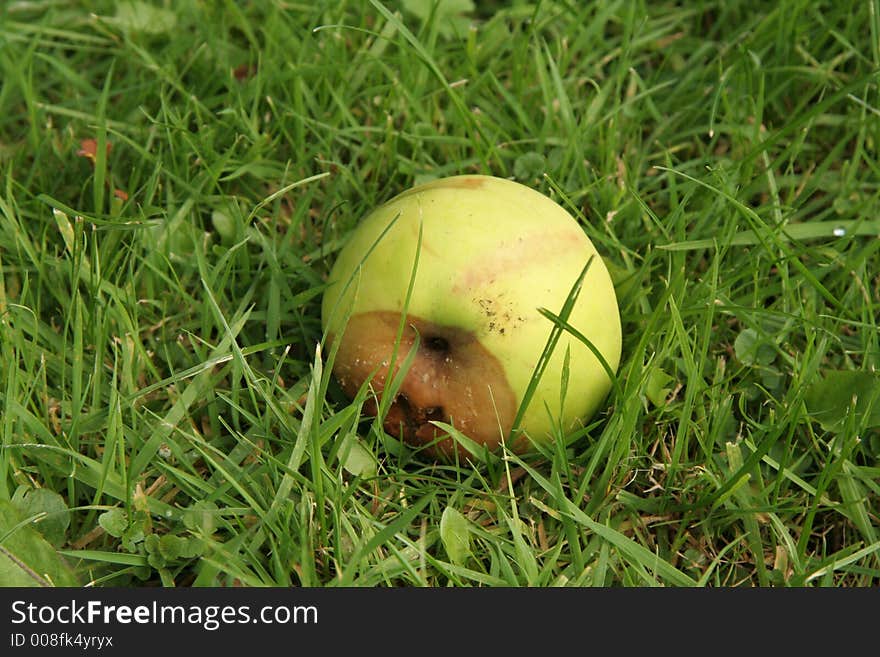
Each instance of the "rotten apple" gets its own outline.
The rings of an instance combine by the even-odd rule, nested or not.
[[[569,331],[563,332],[514,433],[513,425],[554,324],[537,309],[545,308],[559,315],[575,282],[589,262],[580,292],[566,322],[593,345],[614,373],[621,355],[621,324],[615,290],[604,263],[579,223],[552,199],[524,185],[492,176],[466,175],[441,179],[407,190],[371,212],[353,232],[333,265],[322,304],[322,321],[329,343],[339,342],[332,371],[345,392],[352,398],[367,380],[373,389],[364,410],[376,415],[384,391],[401,367],[408,366],[382,423],[386,432],[412,445],[423,446],[435,457],[450,457],[460,443],[435,423],[446,423],[480,445],[496,450],[502,442],[516,453],[527,451],[531,441],[549,441],[556,426],[568,432],[589,419],[598,409],[612,386],[609,373],[587,344]]]

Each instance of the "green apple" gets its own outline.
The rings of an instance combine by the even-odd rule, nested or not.
[[[591,262],[567,322],[594,345],[612,371],[617,370],[621,352],[621,322],[613,283],[601,258],[578,222],[551,198],[519,183],[491,176],[468,175],[441,179],[409,189],[371,212],[356,228],[334,262],[322,303],[322,321],[329,343],[338,342],[333,371],[343,390],[352,398],[368,379],[374,392],[364,409],[375,415],[390,374],[398,372],[415,345],[416,350],[384,420],[384,431],[437,457],[450,457],[461,445],[434,423],[447,423],[473,441],[495,451],[502,443],[517,453],[530,450],[530,441],[550,441],[555,428],[571,431],[596,413],[611,387],[609,373],[586,343],[564,331],[512,436],[513,425],[554,324],[537,310],[543,307],[558,315],[584,267]],[[568,377],[563,375],[568,351]]]

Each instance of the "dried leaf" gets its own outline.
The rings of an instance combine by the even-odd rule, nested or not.
[[[257,67],[249,64],[241,64],[233,69],[233,76],[237,81],[241,82],[254,76],[257,72]]]
[[[87,158],[94,164],[96,161],[98,145],[97,140],[90,138],[80,140],[80,149],[75,153],[79,156]],[[108,157],[112,149],[112,144],[108,141],[105,145],[105,152]]]

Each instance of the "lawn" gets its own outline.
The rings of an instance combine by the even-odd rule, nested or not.
[[[114,586],[880,586],[880,35],[880,2],[746,1],[440,1],[259,2],[22,0],[0,5],[0,579],[3,583]],[[461,173],[493,174],[529,185],[566,206],[599,250],[614,278],[623,327],[623,355],[614,390],[599,413],[572,435],[526,455],[498,454],[473,462],[438,463],[391,438],[340,391],[322,353],[321,296],[334,257],[365,212],[416,183]]]

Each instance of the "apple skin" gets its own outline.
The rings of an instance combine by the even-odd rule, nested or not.
[[[322,323],[329,343],[340,340],[332,371],[349,397],[353,397],[367,378],[380,398],[393,363],[397,372],[418,338],[418,348],[383,424],[387,432],[440,458],[451,457],[461,445],[431,422],[438,420],[450,424],[477,443],[496,451],[502,442],[517,454],[529,451],[531,441],[551,441],[554,430],[571,431],[594,415],[610,390],[612,380],[587,345],[563,331],[515,436],[509,436],[516,413],[554,325],[537,311],[540,306],[558,314],[587,261],[594,257],[567,322],[591,341],[615,372],[621,356],[621,323],[614,287],[603,261],[577,221],[549,197],[516,182],[491,176],[464,175],[444,178],[409,189],[371,212],[355,229],[333,265],[322,303]],[[564,404],[561,400],[565,350],[570,350],[569,377]],[[421,244],[409,305],[405,308],[421,230]],[[377,414],[374,396],[365,405],[366,413]],[[406,323],[401,327],[401,313],[406,310]]]

